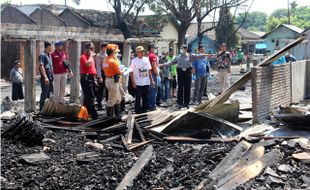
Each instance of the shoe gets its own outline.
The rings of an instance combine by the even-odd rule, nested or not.
[[[97,107],[98,112],[99,111],[103,110],[103,106],[98,104]]]
[[[156,107],[154,108],[150,108],[149,111],[153,111],[158,109]]]
[[[189,105],[184,105],[185,108],[189,109],[190,108]]]
[[[113,114],[114,110],[114,107],[107,107],[106,111],[107,109],[107,116],[109,116],[113,117],[114,113]]]
[[[121,101],[120,105],[121,109],[121,111],[125,111],[125,99],[124,97]]]
[[[118,118],[121,118],[122,116],[121,112],[121,108],[120,104],[115,104],[114,107],[115,116]]]
[[[183,105],[178,104],[177,108],[179,109],[183,108]]]

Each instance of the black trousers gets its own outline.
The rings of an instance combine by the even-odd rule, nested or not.
[[[95,84],[96,86],[95,80],[95,76],[91,75],[82,74],[80,80],[83,93],[84,97],[83,101],[83,105],[86,106],[87,109],[92,118],[97,118],[98,116],[97,112],[95,109],[95,105],[94,101],[95,95]]]
[[[12,86],[12,100],[20,100],[24,99],[23,91],[22,87],[22,83],[13,83]]]
[[[191,74],[191,68],[189,68],[184,71],[182,69],[178,68],[177,71],[178,88],[177,97],[177,103],[180,105],[188,106],[190,101],[191,87],[191,83],[192,79]]]
[[[41,91],[40,102],[40,112],[43,109],[45,102],[46,99],[49,98],[50,93],[53,92],[53,81],[52,79],[48,79],[51,80],[48,82],[50,83],[46,85],[44,79],[41,77],[40,81],[41,85],[42,93]]]
[[[149,85],[144,85],[146,86],[137,86],[135,94],[136,94],[135,101],[135,110],[136,114],[145,113],[147,111],[148,105],[149,88]],[[141,98],[142,100],[142,108],[141,105]]]
[[[98,107],[102,107],[102,101],[105,94],[105,78],[103,75],[102,79],[103,77],[103,82],[101,83],[98,82],[98,88],[96,92],[96,99],[98,106]]]

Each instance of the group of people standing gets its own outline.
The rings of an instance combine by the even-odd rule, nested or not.
[[[193,103],[201,103],[203,94],[206,94],[207,82],[210,71],[210,65],[207,58],[211,55],[205,53],[205,47],[201,45],[198,47],[199,54],[190,54],[188,51],[188,47],[186,44],[182,45],[181,53],[175,57],[173,48],[169,48],[169,53],[164,51],[161,58],[159,60],[155,53],[156,46],[151,43],[148,47],[149,52],[147,57],[145,57],[145,50],[141,45],[136,48],[137,57],[131,61],[131,84],[136,91],[135,112],[138,113],[143,113],[147,111],[156,109],[156,100],[161,98],[164,101],[170,99],[170,95],[173,95],[177,85],[177,100],[178,108],[189,107],[191,99],[191,87],[193,76],[195,76],[195,88],[194,92]],[[226,44],[222,44],[220,51],[216,54],[217,62],[216,68],[219,74],[220,90],[219,94],[229,87],[230,83],[229,79],[230,67],[232,61],[229,52],[227,52]],[[170,93],[170,86],[172,86],[172,93]]]
[[[41,78],[40,77],[41,88],[42,90],[40,98],[40,110],[42,110],[44,106],[45,100],[52,95],[54,96],[54,100],[60,103],[64,103],[64,99],[67,81],[67,79],[74,76],[69,66],[69,59],[68,55],[64,50],[64,41],[58,41],[54,43],[55,48],[54,52],[51,42],[44,42],[44,51],[40,54],[39,59],[39,70]]]
[[[201,103],[202,97],[206,92],[208,77],[210,73],[210,65],[208,59],[210,55],[205,53],[205,47],[201,45],[198,48],[198,54],[192,54],[188,52],[188,46],[184,44],[179,55],[175,56],[174,50],[171,46],[168,51],[163,51],[160,59],[157,55],[156,50],[157,48],[154,43],[149,43],[147,55],[143,46],[139,46],[135,48],[136,57],[132,54],[129,72],[131,88],[134,89],[135,103],[135,114],[144,113],[150,110],[155,110],[159,99],[166,102],[173,97],[177,97],[177,103],[179,108],[188,108],[191,100],[191,89],[193,76],[195,79],[195,88],[192,102]],[[118,56],[120,51],[118,45],[104,42],[100,45],[100,51],[96,54],[94,45],[90,42],[84,44],[84,50],[80,58],[80,81],[82,90],[83,104],[93,120],[99,117],[97,111],[103,109],[102,101],[106,96],[106,111],[108,116],[113,116],[120,117],[121,113],[125,106],[125,93],[123,84],[124,72],[121,68],[121,61]],[[65,91],[68,77],[74,77],[69,65],[69,58],[67,54],[64,50],[64,41],[59,41],[54,44],[56,50],[53,50],[52,44],[48,42],[44,43],[44,50],[39,57],[39,64],[40,77],[42,91],[40,99],[40,111],[44,107],[44,103],[46,99],[53,95],[55,100],[60,103],[64,103]],[[221,92],[228,88],[229,84],[229,77],[231,62],[230,54],[226,49],[226,44],[222,44],[221,49],[216,55],[217,60],[216,64],[220,85]],[[14,83],[13,90],[19,96],[19,89],[22,89],[18,85],[21,81],[22,76],[19,65],[20,63],[16,61],[16,65],[11,72],[10,77]],[[20,97],[14,97],[15,100]],[[97,102],[97,109],[95,102]]]

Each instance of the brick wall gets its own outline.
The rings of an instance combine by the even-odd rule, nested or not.
[[[273,65],[266,67],[256,67],[252,68],[252,74],[251,78],[252,84],[252,90],[253,112],[253,123],[262,122],[270,115],[270,111],[279,106],[279,105],[286,106],[290,104],[291,100],[291,77],[290,64],[284,64],[282,65],[277,65],[273,66]]]

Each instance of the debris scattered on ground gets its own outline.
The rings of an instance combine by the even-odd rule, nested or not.
[[[308,105],[300,105],[294,106],[295,105],[287,107],[282,107],[280,106],[278,110],[273,111],[272,116],[275,120],[285,125],[290,126],[297,128],[310,129],[309,127],[310,119],[310,106]]]
[[[309,163],[310,163],[310,153],[308,152],[304,152],[300,153],[292,154],[293,158],[294,158],[302,162]]]
[[[126,189],[131,187],[133,184],[134,179],[138,176],[142,169],[147,165],[151,158],[153,154],[153,149],[152,145],[149,145],[141,155],[140,157],[128,172],[117,187],[116,186],[116,190],[126,190]]]
[[[45,160],[49,160],[51,158],[44,153],[42,152],[37,154],[35,153],[36,154],[31,154],[23,155],[22,154],[21,159],[27,163],[34,164],[38,162],[45,161]]]
[[[15,140],[13,141],[21,141],[27,144],[28,145],[42,145],[42,141],[44,138],[44,134],[43,129],[38,122],[32,120],[34,119],[30,116],[30,115],[23,112],[24,113],[22,113],[18,115],[8,123],[6,125],[5,130],[1,135],[2,138],[10,138]]]

